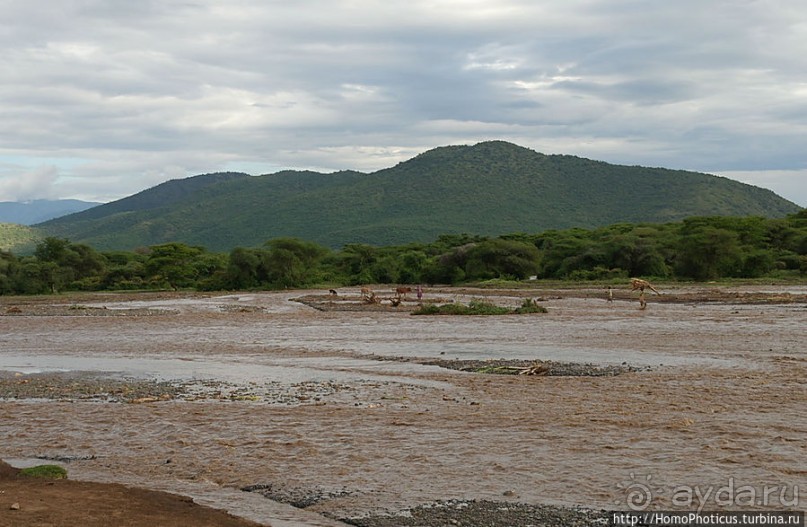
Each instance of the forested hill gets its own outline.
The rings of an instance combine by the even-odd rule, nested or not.
[[[329,174],[289,171],[255,177],[237,173],[213,174],[171,181],[119,201],[37,225],[48,235],[66,238],[105,250],[126,249],[176,241],[220,251],[239,246],[256,246],[276,237],[296,237],[334,248],[353,243],[388,245],[430,241],[442,234],[463,233],[489,235],[578,227],[590,228],[622,222],[670,222],[693,216],[749,216],[782,217],[801,208],[769,191],[713,175],[665,169],[615,165],[571,156],[547,155],[499,140],[469,146],[451,146],[432,149],[394,167],[368,174],[350,171]]]

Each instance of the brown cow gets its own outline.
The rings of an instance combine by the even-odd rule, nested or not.
[[[412,291],[411,287],[397,287],[395,291],[396,295],[399,299],[403,298],[405,299],[406,298],[406,294],[411,292]]]

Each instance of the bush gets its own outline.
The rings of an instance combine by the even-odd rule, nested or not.
[[[527,298],[529,299],[525,299],[520,307],[514,310],[515,315],[516,314],[543,313],[547,313],[549,311],[543,306],[538,304],[537,301]]]
[[[414,315],[500,315],[515,314],[538,313],[545,313],[548,311],[542,306],[538,305],[530,299],[526,299],[521,307],[514,310],[505,307],[497,306],[489,302],[481,300],[472,300],[468,306],[461,304],[450,304],[438,305],[432,304],[424,305],[412,313]]]
[[[568,279],[573,281],[594,280],[603,280],[626,279],[628,278],[628,273],[626,270],[619,268],[609,268],[602,266],[597,266],[590,270],[580,269],[573,271],[568,275]]]
[[[477,300],[472,300],[467,307],[463,304],[425,305],[412,313],[416,315],[500,315],[512,313],[509,309],[497,306],[488,302]]]
[[[39,465],[33,467],[25,468],[20,470],[19,474],[23,476],[47,479],[67,479],[67,472],[63,467],[56,465]]]

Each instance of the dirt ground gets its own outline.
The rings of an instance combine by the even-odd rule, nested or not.
[[[490,317],[410,316],[409,308],[360,311],[357,290],[339,291],[339,300],[302,292],[219,295],[171,294],[94,295],[0,299],[0,397],[0,458],[64,464],[71,480],[23,483],[7,474],[0,481],[0,525],[38,525],[19,518],[38,510],[40,525],[87,525],[101,511],[132,511],[133,525],[239,525],[223,513],[192,504],[187,498],[152,495],[130,487],[172,492],[267,526],[598,525],[609,510],[726,509],[804,510],[807,466],[807,287],[714,288],[670,288],[648,298],[648,309],[639,311],[636,295],[621,289],[609,303],[601,290],[427,290],[427,300],[460,301],[483,296],[498,304],[517,305],[526,297],[538,298],[549,313]],[[545,375],[499,375],[477,372],[539,362]],[[177,516],[143,519],[167,507]],[[23,484],[31,494],[12,499]],[[62,491],[64,505],[47,492]]]
[[[133,527],[173,526],[180,527],[194,526],[207,527],[258,527],[257,523],[235,517],[224,512],[195,504],[191,498],[119,485],[65,480],[49,480],[18,475],[18,470],[0,461],[0,505],[3,510],[0,514],[0,525],[26,527],[65,526],[107,527],[111,525]]]

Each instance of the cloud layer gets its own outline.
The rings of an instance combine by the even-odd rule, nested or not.
[[[641,2],[636,0],[537,2],[530,0],[444,0],[397,2],[362,0],[309,0],[302,2],[223,0],[76,0],[57,2],[46,10],[29,1],[0,0],[4,21],[0,35],[0,200],[58,196],[110,201],[169,179],[222,169],[266,173],[285,168],[377,170],[436,146],[502,138],[547,153],[573,154],[617,163],[662,166],[719,173],[771,188],[802,205],[807,205],[807,11],[799,0]]]

